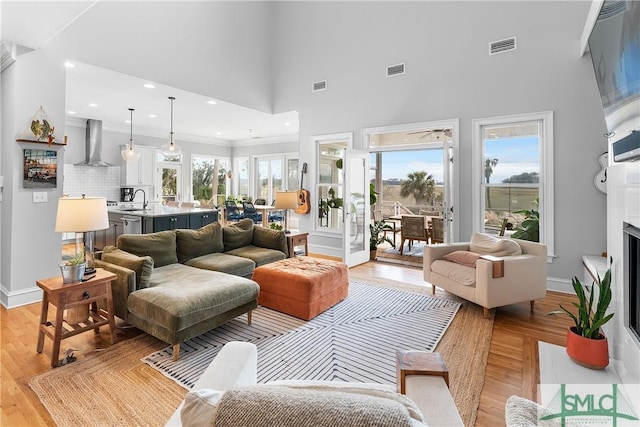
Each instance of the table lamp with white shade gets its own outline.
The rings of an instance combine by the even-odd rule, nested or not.
[[[95,231],[105,229],[109,227],[106,198],[102,197],[83,197],[63,197],[59,199],[56,219],[55,232],[62,232],[84,233],[86,265],[85,275],[95,272],[94,263],[94,251],[93,244]],[[76,256],[80,251],[79,242],[76,238]]]
[[[285,210],[285,215],[284,219],[285,227],[285,233],[290,233],[287,225],[288,221],[289,209],[296,209],[298,206],[298,197],[296,192],[292,192],[278,191],[276,195],[274,208],[282,209]]]

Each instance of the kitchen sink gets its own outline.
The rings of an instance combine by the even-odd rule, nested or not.
[[[120,211],[133,212],[141,211],[145,211],[145,209],[139,208],[121,208]]]

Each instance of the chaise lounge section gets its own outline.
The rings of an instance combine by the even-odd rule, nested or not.
[[[214,223],[197,230],[176,230],[136,235],[122,235],[118,238],[117,247],[105,247],[95,265],[117,274],[117,279],[113,284],[114,306],[116,315],[142,330],[172,345],[174,361],[178,359],[180,343],[218,326],[247,312],[247,321],[251,324],[251,310],[257,307],[259,285],[251,279],[254,269],[258,266],[284,259],[288,251],[286,237],[283,232],[254,226],[252,220],[243,220],[234,225],[222,227],[219,223]]]

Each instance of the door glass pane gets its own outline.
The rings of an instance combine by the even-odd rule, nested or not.
[[[271,193],[264,196],[269,200],[276,198],[272,196],[274,196],[277,191],[282,191],[283,188],[282,169],[283,160],[275,159],[270,161],[271,177]]]
[[[162,168],[162,202],[163,204],[169,201],[177,201],[177,170],[173,168]]]
[[[344,218],[344,195],[343,182],[344,176],[342,171],[344,159],[344,154],[348,143],[340,141],[341,142],[323,142],[318,144],[318,185],[317,189],[318,199],[318,215],[317,224],[319,228],[324,229],[342,230]]]
[[[238,160],[238,166],[239,170],[237,175],[238,183],[238,196],[242,198],[246,198],[249,193],[249,173],[248,171],[249,167],[249,163],[248,159]]]
[[[349,218],[349,224],[350,228],[349,233],[351,237],[350,250],[351,254],[365,250],[365,234],[364,230],[365,222],[365,194],[366,172],[364,168],[364,163],[362,158],[354,158],[350,160],[348,167],[350,179],[349,186],[350,191],[348,208],[350,213]]]
[[[223,204],[227,193],[228,163],[227,159],[219,159],[206,156],[194,156],[192,166],[192,188],[193,200],[200,202],[201,205],[208,206],[219,206]]]
[[[287,162],[287,191],[292,191],[298,189],[300,184],[298,175],[299,163],[298,159],[289,159]]]
[[[257,197],[268,199],[268,194],[269,172],[269,160],[259,160],[257,163],[257,174],[258,178],[257,189]]]

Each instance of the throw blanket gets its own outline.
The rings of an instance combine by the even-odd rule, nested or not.
[[[248,424],[253,427],[284,427],[297,426],[314,427],[337,426],[362,427],[411,427],[411,421],[409,413],[404,405],[396,400],[363,394],[338,391],[303,389],[266,385],[230,390],[224,393],[218,404],[212,425],[216,427],[235,427]]]

